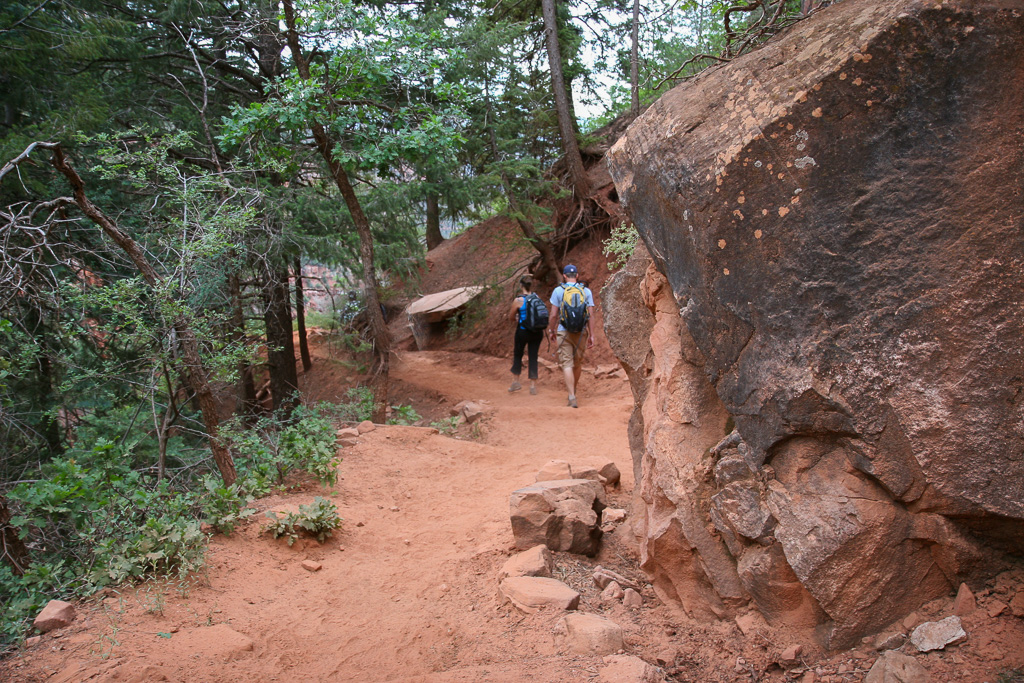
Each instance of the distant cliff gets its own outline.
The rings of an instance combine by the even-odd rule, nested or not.
[[[608,154],[610,174],[654,261],[649,269],[642,253],[605,291],[606,334],[630,373],[638,404],[631,433],[642,512],[643,561],[661,595],[696,614],[725,616],[752,603],[772,622],[819,628],[826,646],[841,647],[995,567],[1001,551],[1024,546],[1024,0],[942,2],[846,0],[801,23],[786,35],[665,95],[633,124]]]

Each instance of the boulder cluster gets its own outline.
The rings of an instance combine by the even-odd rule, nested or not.
[[[665,680],[661,670],[634,656],[626,655],[622,627],[601,615],[579,612],[581,593],[553,576],[556,572],[553,552],[566,552],[589,556],[597,554],[602,536],[626,519],[626,511],[606,506],[606,488],[618,487],[621,473],[611,461],[600,468],[574,468],[567,462],[553,459],[537,473],[535,484],[514,491],[510,497],[510,516],[516,547],[523,550],[507,560],[497,575],[499,593],[502,599],[528,614],[544,608],[566,612],[553,629],[556,646],[567,653],[605,657],[600,681],[608,683],[658,683]],[[638,583],[599,565],[593,569],[592,579],[602,601],[620,602],[628,608],[637,609],[644,605]]]

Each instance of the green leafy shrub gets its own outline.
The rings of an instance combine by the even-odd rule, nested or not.
[[[70,450],[67,456],[55,459],[46,465],[39,480],[18,485],[6,495],[15,513],[9,522],[32,549],[32,565],[23,576],[15,576],[5,565],[0,571],[0,636],[3,647],[17,641],[27,628],[27,621],[50,598],[87,596],[102,587],[158,573],[182,577],[203,567],[206,538],[199,529],[199,508],[195,495],[172,489],[166,481],[155,485],[128,465],[132,458],[124,447],[100,439],[91,450]]]
[[[336,457],[335,430],[327,408],[320,406],[313,408],[299,406],[293,413],[291,422],[286,423],[275,417],[263,418],[252,428],[247,428],[239,421],[226,424],[222,430],[222,435],[236,455],[241,483],[240,495],[263,496],[273,483],[281,486],[292,469],[298,469],[310,473],[325,485],[333,485],[338,477],[336,469],[340,459]]]
[[[634,252],[639,236],[635,226],[629,222],[622,222],[612,228],[611,235],[603,244],[604,248],[603,253],[613,259],[609,264],[609,268],[614,270],[623,267],[628,259]]]
[[[418,421],[422,418],[413,407],[409,405],[401,405],[397,406],[392,406],[392,413],[388,423],[394,425],[411,425]]]
[[[328,537],[332,536],[332,530],[340,527],[343,520],[338,516],[336,506],[327,499],[320,497],[316,497],[313,503],[299,506],[298,512],[289,512],[280,517],[273,511],[266,512],[266,516],[272,521],[263,529],[276,539],[285,536],[290,547],[297,539],[300,531],[304,531],[315,537],[321,543]]]
[[[255,510],[246,506],[254,500],[253,495],[245,493],[249,486],[256,488],[252,479],[247,479],[225,487],[221,479],[213,476],[206,476],[203,481],[205,492],[201,500],[204,515],[203,521],[213,527],[219,532],[229,535],[233,531],[236,524],[255,514]]]

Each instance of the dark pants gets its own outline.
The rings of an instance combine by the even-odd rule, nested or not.
[[[544,330],[527,330],[517,327],[514,339],[513,363],[511,370],[513,375],[520,376],[522,369],[522,356],[525,347],[528,353],[528,378],[535,381],[538,377],[538,356],[539,348],[544,336]]]

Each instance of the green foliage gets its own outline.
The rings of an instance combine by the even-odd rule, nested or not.
[[[314,409],[303,406],[297,407],[288,423],[274,416],[260,419],[251,430],[238,420],[225,424],[221,434],[238,458],[239,478],[249,495],[261,495],[273,484],[281,485],[292,470],[296,469],[310,473],[324,485],[333,485],[336,481],[339,460],[336,456],[334,426],[326,411],[333,411],[333,406],[321,405]]]
[[[298,512],[289,512],[280,517],[273,511],[269,511],[264,514],[272,521],[263,529],[275,538],[286,537],[289,546],[293,545],[300,533],[304,531],[316,538],[318,542],[323,543],[326,538],[332,536],[332,530],[340,527],[343,520],[337,515],[337,507],[327,499],[320,497],[316,497],[313,503],[299,506]]]
[[[0,569],[0,603],[4,617],[0,630],[4,639],[0,645],[9,645],[24,632],[27,620],[49,599],[61,596],[85,596],[104,586],[137,580],[149,574],[167,574],[183,577],[204,565],[205,536],[199,530],[198,509],[193,495],[173,490],[166,481],[156,485],[148,484],[140,473],[129,468],[130,456],[121,446],[101,440],[89,451],[78,451],[75,457],[60,457],[45,466],[41,480],[19,484],[6,495],[15,513],[10,524],[33,549],[33,564],[24,576],[17,577],[5,568]]]
[[[413,407],[409,405],[398,405],[396,406],[391,406],[392,412],[388,424],[397,425],[411,425],[421,420],[421,416],[417,413]]]
[[[252,495],[243,492],[248,487],[256,488],[255,480],[251,478],[244,478],[241,484],[237,482],[229,486],[224,486],[223,482],[219,477],[208,476],[203,479],[204,492],[201,503],[204,516],[203,521],[225,535],[230,535],[236,524],[255,514],[255,510],[246,506],[254,499]]]
[[[997,683],[1024,683],[1024,669],[1015,668],[1011,670],[1006,670],[997,674]]]
[[[610,269],[618,269],[624,266],[634,250],[639,237],[638,233],[634,225],[628,222],[622,222],[612,228],[611,235],[603,244],[604,248],[603,253],[613,260],[608,264]]]
[[[454,416],[433,422],[431,422],[430,426],[438,430],[441,434],[448,435],[456,433],[460,423],[459,416]]]

